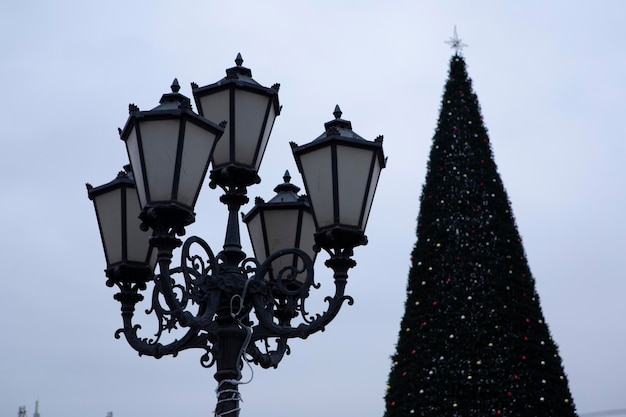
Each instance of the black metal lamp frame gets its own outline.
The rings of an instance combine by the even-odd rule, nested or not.
[[[229,212],[223,248],[216,255],[205,240],[193,235],[184,241],[178,238],[185,234],[185,227],[195,221],[193,207],[177,204],[175,200],[150,202],[138,214],[144,230],[153,230],[149,245],[157,251],[157,272],[151,273],[152,268],[138,268],[134,265],[123,265],[108,275],[107,285],[116,286],[120,291],[113,297],[121,303],[123,327],[115,332],[116,338],[125,337],[130,346],[140,354],[158,358],[194,348],[205,350],[200,361],[203,367],[216,366],[215,378],[218,382],[218,397],[215,416],[239,416],[239,388],[244,361],[252,362],[264,368],[276,367],[290,350],[288,343],[289,338],[305,338],[324,329],[335,317],[344,303],[353,304],[353,299],[345,293],[348,271],[357,264],[352,258],[354,247],[368,243],[363,231],[339,225],[329,230],[317,231],[315,252],[325,251],[328,255],[325,265],[333,271],[334,294],[326,296],[322,313],[309,314],[306,303],[312,289],[321,288],[314,280],[313,259],[299,248],[282,249],[270,255],[262,262],[245,254],[242,249],[239,222],[241,207],[248,202],[247,187],[257,182],[258,176],[246,166],[215,167],[210,174],[210,187],[222,189],[221,201]],[[156,315],[158,327],[153,337],[145,338],[137,334],[141,326],[134,321],[136,307],[141,300],[149,282],[154,283],[150,300],[151,308],[145,312]],[[183,336],[174,340],[164,336],[174,329],[183,330]],[[172,267],[173,257],[180,247],[180,265]],[[278,271],[272,269],[272,264],[288,265]],[[289,262],[277,263],[276,259],[288,256]],[[137,109],[131,109],[131,117],[137,117]],[[173,88],[174,98],[181,98]]]
[[[313,262],[304,251],[295,248],[282,250],[270,256],[261,264],[255,259],[248,257],[241,249],[238,217],[241,206],[247,202],[246,187],[234,184],[222,187],[224,194],[220,200],[228,207],[229,215],[223,249],[215,255],[207,243],[199,237],[190,237],[183,243],[177,236],[185,233],[168,215],[160,216],[159,210],[151,207],[149,215],[145,210],[141,218],[149,216],[153,235],[150,242],[158,251],[157,258],[159,273],[155,275],[151,309],[159,320],[159,330],[153,339],[141,338],[137,332],[140,327],[132,321],[136,304],[144,298],[140,293],[144,286],[127,284],[137,281],[145,281],[145,277],[135,277],[132,269],[122,269],[113,279],[120,291],[115,297],[121,304],[123,327],[116,332],[117,339],[122,333],[130,345],[141,354],[158,358],[167,355],[176,355],[182,350],[197,348],[206,350],[200,361],[204,367],[217,366],[215,378],[218,382],[219,392],[216,414],[238,416],[239,404],[238,383],[241,379],[242,359],[244,353],[255,363],[265,368],[276,367],[289,350],[287,339],[296,337],[303,338],[322,330],[337,314],[345,300],[351,305],[354,299],[344,294],[349,270],[357,264],[351,258],[353,246],[342,246],[332,241],[324,248],[330,257],[325,264],[334,271],[335,294],[326,298],[326,311],[312,316],[306,309],[305,302],[312,287],[320,288],[314,281]],[[264,279],[274,260],[282,256],[299,257],[303,265],[301,271],[289,266],[281,271],[273,271],[274,281]],[[183,337],[170,343],[161,344],[161,335],[179,325],[187,329]],[[174,250],[182,245],[180,266],[171,267]],[[197,313],[192,313],[187,310],[193,304],[197,305]],[[299,316],[301,323],[292,326],[292,320]],[[303,283],[294,279],[297,275],[306,277]],[[275,339],[276,347],[271,347],[270,339]]]

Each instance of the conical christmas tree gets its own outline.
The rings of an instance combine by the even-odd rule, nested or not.
[[[507,196],[496,166],[477,98],[467,73],[464,58],[457,53],[452,57],[437,127],[434,135],[418,220],[417,242],[412,253],[412,264],[409,274],[405,310],[387,389],[385,417],[433,416],[480,417],[496,416],[513,417],[565,417],[577,415],[559,354],[543,316],[539,299]]]

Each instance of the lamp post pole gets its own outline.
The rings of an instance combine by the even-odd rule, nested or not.
[[[299,188],[291,183],[288,171],[271,201],[256,198],[254,207],[244,216],[255,257],[248,257],[242,250],[239,222],[241,207],[248,202],[247,187],[260,182],[258,171],[276,115],[280,114],[277,83],[268,89],[256,82],[238,54],[235,67],[226,70],[226,78],[204,87],[191,84],[198,113],[192,111],[190,99],[180,94],[177,80],[155,108],[145,112],[130,104],[128,121],[120,133],[131,163],[112,182],[95,188],[88,184],[88,196],[94,203],[107,264],[107,285],[120,289],[114,298],[121,303],[123,327],[117,331],[140,354],[158,358],[192,348],[205,350],[200,363],[207,368],[215,365],[218,385],[216,416],[239,416],[239,386],[244,360],[266,368],[276,367],[288,350],[289,338],[304,338],[325,328],[334,318],[344,302],[353,300],[344,293],[349,269],[357,264],[352,258],[354,247],[368,243],[364,233],[380,171],[385,165],[381,137],[369,142],[356,134],[337,106],[333,120],[325,124],[324,133],[307,145],[291,146],[308,195],[298,195]],[[220,199],[229,212],[223,248],[215,255],[204,239],[194,236],[181,240],[187,226],[195,221],[194,206],[210,165],[209,186],[224,191]],[[319,288],[314,279],[313,265],[318,252],[327,253],[325,265],[334,271],[335,293],[327,298],[326,310],[312,315],[304,306],[311,290]],[[151,309],[159,327],[153,338],[140,337],[134,318],[135,307],[150,290]],[[173,256],[180,253],[180,265],[172,267]],[[183,336],[173,339],[169,334],[177,328]]]

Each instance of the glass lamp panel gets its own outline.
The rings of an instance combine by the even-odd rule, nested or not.
[[[268,210],[264,211],[266,231],[268,247],[268,254],[270,255],[279,250],[287,248],[292,248],[296,246],[296,237],[298,221],[299,210],[295,209],[277,210]]]
[[[235,119],[236,161],[232,161],[252,168],[257,168],[269,136],[269,131],[272,126],[264,126],[268,131],[266,136],[263,131],[268,104],[270,97],[239,89],[235,91]],[[257,161],[254,160],[257,155],[259,157]]]
[[[195,203],[210,161],[212,151],[214,146],[216,135],[191,122],[187,121],[185,127],[185,133],[184,146],[182,154],[177,200],[181,203],[193,208]]]
[[[299,218],[301,210],[295,209],[285,209],[281,210],[266,210],[264,211],[268,249],[270,255],[282,249],[298,247],[296,237]],[[290,254],[278,258],[272,262],[272,271],[271,278],[277,279],[282,270],[284,271],[282,277],[285,281],[291,279],[292,270],[284,268],[295,267],[302,268],[303,263],[298,256]],[[299,281],[303,281],[305,277],[296,277]]]
[[[178,146],[180,123],[180,119],[170,119],[166,120],[147,120],[140,123],[140,132],[146,172],[145,174],[149,192],[149,202],[167,201],[172,199],[173,180],[176,167],[176,158]]]
[[[341,225],[355,226],[362,230],[361,218],[363,212],[364,200],[368,191],[369,177],[372,160],[372,150],[348,146],[338,145],[337,150],[338,170],[337,175],[338,185],[339,221]]]
[[[136,262],[149,263],[151,253],[149,240],[152,234],[148,231],[142,231],[140,228],[141,221],[138,217],[141,211],[135,189],[131,188],[124,188],[123,191],[126,195],[126,229],[127,249],[126,260]]]
[[[365,202],[365,209],[362,222],[362,229],[365,230],[371,209],[372,204],[374,196],[382,168],[380,163],[380,159],[378,158],[376,152],[372,156],[374,159],[371,182],[367,198]]]
[[[313,216],[310,212],[304,211],[302,213],[302,225],[299,246],[300,249],[307,253],[312,260],[315,261],[317,253],[313,249],[315,242],[314,235],[316,230],[314,221]]]
[[[132,128],[125,142],[130,161],[133,171],[136,185],[141,207],[145,206],[146,202],[146,191],[139,149],[139,145],[137,137],[136,125],[132,127]]]
[[[328,146],[299,155],[302,171],[302,175],[306,184],[306,188],[317,224],[318,230],[328,226],[332,226],[335,222],[334,214],[333,195],[332,148]]]
[[[103,193],[94,197],[94,204],[98,220],[106,258],[107,266],[123,261],[122,241],[123,237],[122,222],[122,210],[121,195],[122,189],[115,189],[114,191]]]
[[[260,211],[250,218],[246,222],[255,257],[261,262],[266,259],[268,255],[266,249],[263,230],[262,217],[262,212]]]
[[[267,119],[264,130],[262,134],[261,141],[257,158],[255,162],[254,170],[258,171],[266,149],[276,116],[277,116],[275,107],[271,104],[270,106]]]
[[[213,166],[218,167],[226,165],[230,162],[231,158],[230,151],[231,144],[230,131],[230,90],[226,89],[218,92],[203,96],[199,98],[201,112],[204,117],[215,123],[219,123],[222,121],[227,121],[227,125],[221,138],[216,145],[213,155]]]

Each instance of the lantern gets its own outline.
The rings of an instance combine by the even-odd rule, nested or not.
[[[192,223],[194,219],[193,210],[202,184],[209,166],[216,142],[223,132],[223,128],[196,114],[191,109],[190,100],[178,92],[180,88],[178,81],[174,80],[171,93],[162,95],[159,106],[149,111],[141,111],[134,105],[130,105],[130,116],[121,134],[121,138],[125,143],[135,178],[141,207],[144,211],[142,220],[150,224],[150,219],[144,212],[149,209],[155,209],[165,226],[178,227]]]
[[[141,210],[130,166],[126,166],[124,171],[119,173],[113,181],[98,187],[93,187],[87,183],[88,195],[94,204],[107,265],[106,273],[110,280],[107,284],[112,285],[114,281],[147,281],[151,276],[156,264],[156,251],[151,247],[150,242],[151,233],[141,230],[139,215]]]
[[[352,131],[351,122],[341,118],[342,112],[337,105],[334,112],[335,120],[325,123],[325,132],[311,143],[299,146],[292,142],[292,150],[299,170],[303,177],[306,190],[311,202],[317,231],[316,242],[322,247],[328,247],[333,242],[343,247],[354,246],[366,243],[364,233],[380,173],[386,163],[382,147],[382,135],[374,141],[366,140]]]
[[[262,86],[253,79],[251,70],[242,66],[243,60],[238,53],[235,67],[226,70],[226,77],[216,83],[201,87],[193,83],[193,94],[199,113],[210,120],[227,122],[223,137],[217,145],[213,157],[213,164],[211,179],[219,185],[251,185],[260,181],[257,174],[275,119],[280,113],[278,94],[279,84],[275,84],[270,88]]]
[[[273,189],[278,194],[267,202],[257,197],[254,208],[242,218],[247,225],[255,256],[261,263],[271,255],[283,249],[295,248],[303,250],[314,262],[317,253],[313,250],[315,228],[311,208],[307,198],[297,194],[300,188],[290,183],[290,177],[288,170],[283,178],[284,182]],[[288,273],[288,268],[292,266],[296,270],[302,269],[303,264],[300,258],[293,254],[277,257],[272,263],[269,279],[276,279],[281,272]],[[306,274],[300,273],[295,279],[300,281],[304,280]]]

